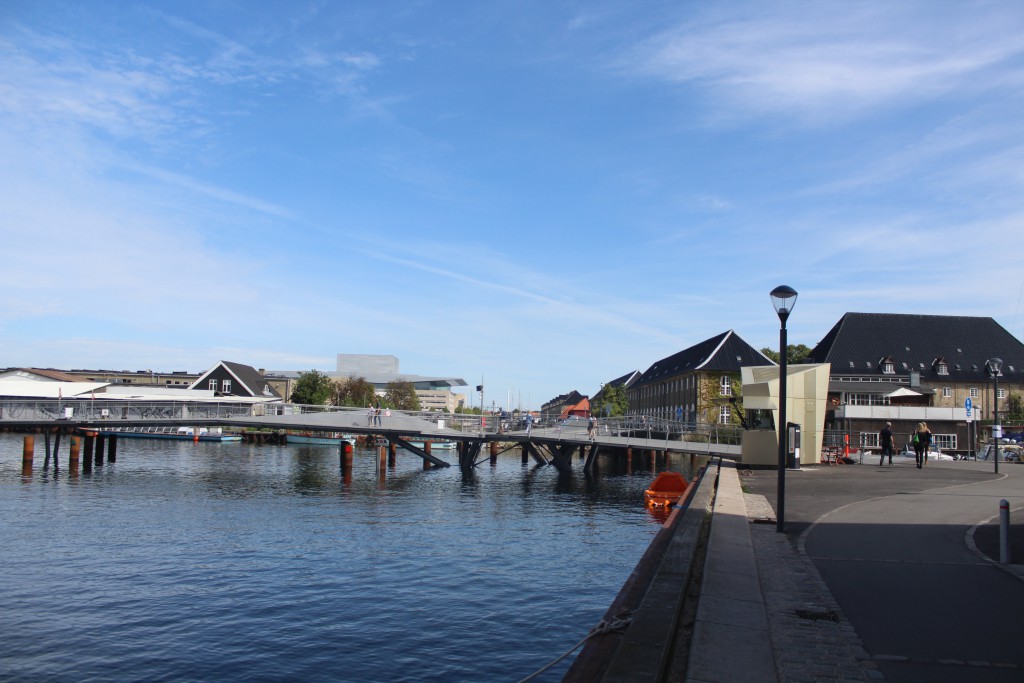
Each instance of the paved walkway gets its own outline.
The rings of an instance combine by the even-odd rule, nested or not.
[[[1000,476],[993,475],[991,463],[939,462],[919,470],[910,462],[880,468],[877,464],[807,468],[786,473],[786,534],[776,533],[772,509],[777,483],[776,471],[723,468],[723,476],[738,477],[746,492],[750,536],[768,621],[768,630],[778,681],[886,680],[895,683],[903,681],[1024,681],[1024,564],[999,565],[984,554],[999,556],[993,526],[985,523],[998,514],[999,499],[1008,499],[1012,513],[1014,548],[1024,542],[1024,465],[1003,464]]]

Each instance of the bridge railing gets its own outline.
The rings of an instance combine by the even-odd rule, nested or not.
[[[248,404],[214,402],[105,400],[29,400],[7,399],[0,402],[0,422],[40,422],[69,420],[90,422],[127,420],[136,421],[176,421],[193,419],[204,420],[213,420],[252,415],[253,406]]]

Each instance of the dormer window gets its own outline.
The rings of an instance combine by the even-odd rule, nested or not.
[[[936,368],[937,374],[942,375],[949,375],[949,369],[948,364],[943,361],[936,364]]]
[[[895,374],[895,363],[890,359],[883,359],[881,363],[881,369],[883,374]]]

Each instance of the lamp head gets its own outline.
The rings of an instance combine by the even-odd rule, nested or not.
[[[796,301],[798,294],[792,287],[782,285],[777,287],[770,292],[770,299],[781,321],[785,321],[788,317]]]
[[[1003,361],[997,357],[987,360],[985,364],[989,374],[993,378],[998,376],[1000,372]]]

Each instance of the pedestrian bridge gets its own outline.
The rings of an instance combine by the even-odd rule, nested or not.
[[[594,435],[587,434],[587,419],[570,419],[532,427],[528,433],[524,425],[496,415],[468,415],[433,412],[383,410],[375,417],[369,409],[291,404],[262,404],[167,401],[155,402],[91,399],[54,401],[0,400],[0,428],[58,428],[63,431],[159,426],[172,427],[224,427],[230,430],[270,430],[377,435],[422,457],[427,463],[442,467],[450,465],[430,451],[429,440],[445,440],[457,443],[460,467],[474,467],[486,445],[492,457],[498,449],[522,448],[523,457],[531,457],[539,464],[551,464],[566,472],[575,453],[585,459],[588,472],[599,454],[618,453],[630,456],[636,452],[739,456],[742,429],[632,417],[599,419]],[[409,441],[426,441],[422,447]]]

